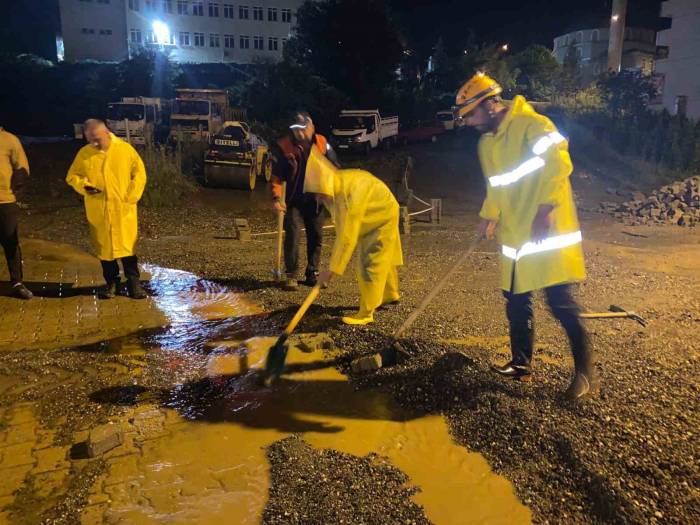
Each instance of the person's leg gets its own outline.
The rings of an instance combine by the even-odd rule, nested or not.
[[[378,231],[373,234],[359,239],[357,250],[355,271],[360,294],[359,311],[354,316],[341,318],[347,324],[367,324],[373,321],[374,311],[382,304],[388,276],[391,269],[391,259],[390,254],[384,253],[386,247],[382,242]]]
[[[103,290],[99,292],[99,297],[103,299],[110,299],[115,297],[120,280],[119,275],[119,268],[117,260],[100,260],[101,265],[106,286]]]
[[[140,275],[138,267],[138,261],[137,256],[133,255],[121,259],[124,272],[127,282],[127,287],[129,296],[135,299],[143,299],[147,297],[147,295],[140,282]]]
[[[288,281],[297,279],[298,269],[298,249],[302,219],[300,211],[296,204],[288,204],[284,220],[284,229],[285,233],[284,244],[284,254],[286,275]]]
[[[400,298],[398,272],[396,266],[392,265],[388,271],[383,297],[382,304],[389,304],[398,302]]]
[[[303,218],[306,231],[307,249],[307,265],[305,273],[307,285],[315,285],[317,276],[319,271],[322,247],[323,233],[323,228],[326,216],[316,202],[314,198],[309,198],[304,202],[303,213]]]
[[[532,296],[530,292],[520,294],[504,291],[504,296],[506,300],[506,313],[509,324],[511,355],[511,361],[502,366],[492,366],[493,370],[502,375],[517,378],[527,378],[530,374],[534,342],[534,319],[532,303]]]
[[[0,244],[2,245],[6,259],[14,296],[24,299],[29,299],[34,296],[23,284],[22,256],[18,236],[18,209],[15,203],[9,203],[5,204],[0,204]]]
[[[580,309],[571,292],[571,286],[566,284],[550,287],[545,289],[546,298],[553,315],[560,323],[566,332],[569,340],[574,360],[576,374],[567,394],[574,398],[578,398],[589,394],[597,385],[593,361],[593,356],[590,346],[588,336],[579,317]]]

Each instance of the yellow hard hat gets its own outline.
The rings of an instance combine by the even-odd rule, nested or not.
[[[493,79],[483,73],[477,73],[460,88],[456,96],[456,105],[455,109],[459,117],[463,117],[472,110],[480,103],[487,98],[500,94],[502,90],[501,86]]]

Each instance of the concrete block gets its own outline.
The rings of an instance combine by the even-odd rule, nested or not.
[[[362,357],[355,360],[351,363],[351,368],[353,373],[359,374],[368,372],[380,369],[382,366],[382,357],[379,353],[368,356]]]
[[[251,230],[249,225],[247,219],[241,218],[234,218],[234,225],[236,237],[239,241],[250,241],[252,237],[251,236]]]
[[[123,442],[123,432],[118,426],[106,424],[91,429],[87,443],[87,449],[89,457],[96,457],[122,444]]]

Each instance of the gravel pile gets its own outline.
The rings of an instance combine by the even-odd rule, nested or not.
[[[274,443],[268,448],[267,455],[271,465],[271,486],[268,503],[264,511],[262,523],[266,525],[279,524],[289,525],[298,524],[404,524],[409,525],[430,524],[421,507],[409,498],[419,489],[406,486],[407,476],[375,454],[359,457],[332,450],[319,450],[312,447],[296,435]]]
[[[601,208],[624,222],[631,224],[671,224],[681,226],[693,226],[700,223],[700,176],[695,176],[662,187],[648,195],[641,192],[633,192],[632,200],[621,203],[607,202],[601,203]]]

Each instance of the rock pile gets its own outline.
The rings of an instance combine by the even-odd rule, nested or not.
[[[700,224],[700,176],[695,176],[662,187],[648,195],[641,192],[633,192],[632,200],[621,203],[607,202],[600,203],[602,210],[629,224],[670,224],[682,226],[691,226]]]

